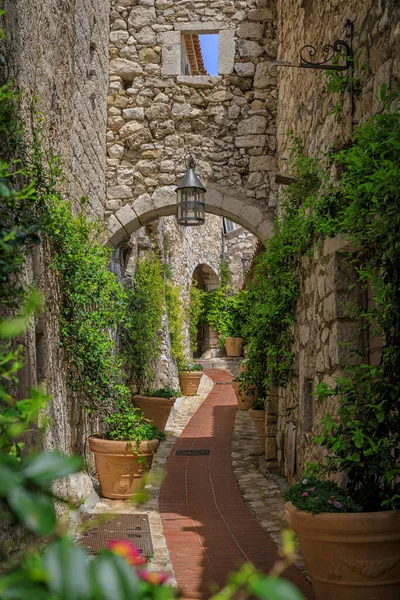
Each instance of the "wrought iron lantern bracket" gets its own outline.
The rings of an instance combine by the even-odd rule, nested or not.
[[[354,60],[354,56],[352,46],[354,27],[353,21],[347,20],[345,24],[346,34],[347,41],[338,39],[332,44],[326,44],[322,46],[322,57],[318,52],[318,47],[311,45],[306,45],[302,47],[299,54],[300,58],[299,63],[294,63],[282,61],[277,61],[272,63],[269,68],[270,75],[273,68],[287,67],[333,71],[340,71],[353,70]],[[339,62],[341,57],[345,58],[344,65]],[[312,58],[321,56],[319,61]]]

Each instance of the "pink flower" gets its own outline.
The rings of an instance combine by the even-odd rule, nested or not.
[[[116,541],[109,541],[107,544],[108,548],[115,554],[125,559],[127,563],[133,566],[139,566],[145,564],[147,561],[147,559],[141,555],[139,551],[132,543],[127,540],[120,540]]]
[[[137,570],[137,575],[144,581],[150,584],[155,585],[161,585],[167,583],[170,578],[170,574],[165,572],[153,572],[141,570]]]
[[[301,496],[303,497],[307,497],[309,495],[307,491],[303,491],[305,492],[302,492]]]

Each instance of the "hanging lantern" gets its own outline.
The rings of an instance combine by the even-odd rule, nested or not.
[[[204,224],[205,220],[205,205],[204,198],[206,190],[195,172],[196,163],[193,156],[189,155],[186,162],[188,170],[180,183],[176,189],[178,202],[177,217],[178,224],[188,226],[196,226]]]

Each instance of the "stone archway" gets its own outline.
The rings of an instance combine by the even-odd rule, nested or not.
[[[266,204],[265,199],[259,200],[248,196],[242,189],[233,187],[229,192],[216,184],[206,182],[207,193],[205,199],[206,211],[212,214],[223,216],[244,227],[262,241],[272,236],[275,211]],[[108,219],[108,234],[107,245],[116,246],[127,236],[152,221],[164,216],[170,216],[176,214],[176,199],[175,186],[164,186],[158,188],[152,195],[146,194],[141,195],[133,202],[122,207]]]

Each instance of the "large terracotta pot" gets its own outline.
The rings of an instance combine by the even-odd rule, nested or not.
[[[141,485],[141,479],[144,473],[148,472],[152,466],[153,457],[159,446],[159,440],[153,440],[141,442],[135,451],[132,450],[132,444],[135,448],[135,442],[108,440],[92,436],[89,440],[90,449],[94,453],[95,463],[98,475],[100,485],[101,495],[107,498],[116,499],[125,499],[130,498],[140,491]]]
[[[145,418],[151,421],[160,431],[164,432],[167,421],[176,399],[175,397],[167,399],[168,398],[140,396],[133,396],[132,401],[133,405],[141,410],[144,414]]]
[[[226,353],[228,357],[240,357],[242,353],[243,343],[243,338],[239,337],[235,338],[231,337],[227,337],[225,341],[225,347]]]
[[[184,396],[193,396],[197,395],[198,387],[199,387],[201,378],[203,373],[200,371],[196,371],[194,372],[187,372],[179,374],[179,383],[181,391]]]
[[[374,513],[324,513],[315,515],[298,510],[290,503],[285,503],[285,514],[289,525],[297,535],[312,583],[317,600],[398,600],[400,596],[400,511],[386,511]]]
[[[266,432],[265,423],[265,410],[249,409],[248,413],[254,424],[260,443],[263,454],[265,451]]]
[[[252,393],[251,393],[254,388],[255,387],[251,386],[245,391],[241,390],[242,382],[237,382],[233,381],[231,385],[234,388],[238,405],[238,410],[247,410],[251,408],[254,399]]]

